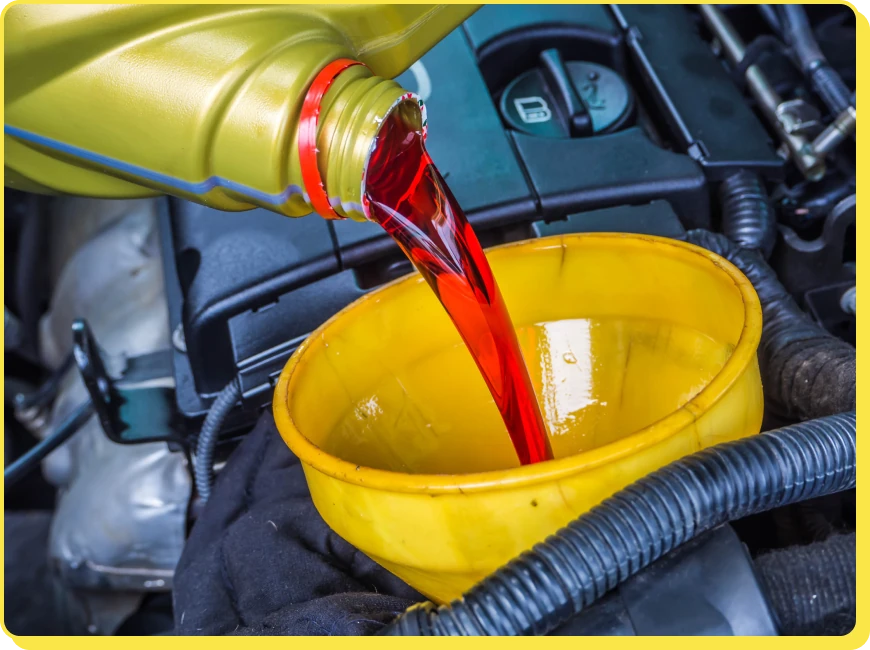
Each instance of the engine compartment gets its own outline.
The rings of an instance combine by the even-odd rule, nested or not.
[[[54,585],[68,606],[56,616],[67,632],[99,634],[162,633],[173,628],[168,598],[175,564],[201,507],[191,480],[191,459],[204,420],[224,387],[237,380],[243,399],[221,418],[216,471],[270,405],[277,375],[310,332],[360,296],[412,270],[392,240],[374,223],[287,218],[261,209],[231,214],[174,198],[121,202],[39,197],[7,189],[6,261],[7,463],[62,425],[74,406],[91,395],[98,418],[43,463],[44,480],[33,475],[6,492],[8,541],[10,512],[54,511],[46,545]],[[722,38],[696,9],[678,5],[491,6],[482,8],[397,79],[426,100],[429,118],[428,149],[485,246],[566,233],[625,232],[683,239],[690,229],[724,230],[728,196],[746,197],[746,186],[728,195],[735,174],[750,173],[774,221],[769,264],[799,306],[832,335],[855,346],[855,139],[848,134],[824,157],[824,174],[808,179],[783,147],[783,134],[813,140],[837,119],[792,59],[781,18],[770,6],[722,5],[722,14],[746,45],[746,59],[738,67],[728,62]],[[751,568],[765,552],[808,548],[833,536],[855,534],[855,491],[742,519],[653,566],[558,634],[775,634],[777,618],[762,606],[735,613],[705,590],[745,593],[745,602],[770,602]],[[806,12],[827,61],[851,91],[855,86],[855,17],[847,7],[813,5]],[[738,69],[759,71],[779,98],[789,120],[772,123]],[[678,603],[706,598],[719,605],[680,617],[674,612],[658,627],[641,623],[672,596]],[[766,408],[764,430],[794,422],[793,415]],[[51,396],[23,406],[16,399],[46,385]],[[648,584],[679,577],[682,582],[653,598]],[[108,489],[113,505],[94,516],[95,502]],[[94,517],[113,529],[120,539],[102,537]],[[725,555],[733,575],[709,559]],[[70,336],[77,318],[87,323]],[[79,360],[67,362],[74,343]],[[848,631],[848,601],[841,633]]]
[[[608,229],[674,236],[679,228],[711,228],[721,216],[715,195],[722,180],[741,169],[757,172],[768,183],[784,182],[787,164],[776,152],[775,141],[707,42],[696,17],[681,7],[596,7],[484,7],[398,79],[406,86],[424,94],[432,118],[428,148],[480,236],[490,245],[552,233]],[[245,214],[243,218],[173,199],[161,223],[172,329],[183,333],[185,352],[174,355],[179,408],[187,417],[201,417],[218,391],[238,375],[247,406],[260,407],[269,399],[271,383],[293,350],[315,326],[367,291],[410,270],[394,243],[376,224],[286,220],[259,209]],[[540,54],[554,49],[563,60],[601,66],[626,91],[618,117],[606,130],[575,136],[544,136],[515,128],[521,119],[503,114],[505,88],[529,74],[541,74]],[[807,225],[789,223],[777,255],[778,269],[793,292],[819,290],[824,283],[849,282],[830,249],[831,263],[816,262],[811,283],[798,280],[803,238],[812,235]],[[839,247],[844,256],[848,215],[822,248]],[[841,183],[834,195],[845,199],[850,177],[835,170],[822,183]],[[661,215],[642,214],[660,200]],[[586,213],[615,208],[624,216]],[[557,100],[549,94],[542,100],[547,107]],[[555,124],[559,113],[547,121],[527,124]],[[587,93],[598,93],[592,81]]]

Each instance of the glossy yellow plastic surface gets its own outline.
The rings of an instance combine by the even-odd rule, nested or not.
[[[629,483],[678,458],[717,443],[758,433],[762,416],[762,393],[756,353],[761,331],[761,307],[751,284],[735,267],[717,255],[678,241],[633,235],[591,234],[547,238],[495,248],[487,254],[513,319],[549,427],[556,460],[519,468],[500,416],[474,364],[439,302],[419,275],[412,275],[365,296],[315,331],[287,363],[275,392],[274,411],[280,433],[302,462],[317,510],[337,533],[434,601],[444,602],[458,596],[486,575]]]
[[[318,144],[330,198],[349,205],[343,216],[364,219],[357,209],[365,157],[358,154],[357,140],[364,139],[364,154],[374,137],[365,126],[381,119],[404,91],[392,80],[474,12],[476,5],[174,5],[56,5],[16,4],[5,13],[5,183],[23,190],[118,198],[169,193],[225,210],[243,210],[258,206],[294,217],[311,213],[300,171],[296,128],[303,99],[316,74],[335,59],[352,58],[368,65],[343,73],[323,99]],[[349,174],[355,178],[347,187],[332,180]]]

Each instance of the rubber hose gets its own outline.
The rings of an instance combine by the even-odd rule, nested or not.
[[[802,68],[807,69],[821,61],[826,60],[813,33],[806,11],[801,5],[783,5],[779,7],[784,38],[792,48]]]
[[[197,491],[203,503],[208,501],[214,480],[214,452],[223,422],[230,411],[241,398],[241,390],[238,381],[235,377],[216,397],[205,419],[198,438],[194,462],[194,480]]]
[[[694,230],[687,233],[685,240],[714,252],[730,261],[746,275],[753,285],[761,302],[763,311],[763,327],[758,355],[766,399],[778,414],[789,419],[806,420],[856,409],[856,351],[854,347],[835,337],[811,319],[797,304],[779,281],[774,271],[758,253],[740,248],[724,236],[703,230]]]
[[[830,66],[820,48],[814,35],[805,10],[801,5],[780,5],[784,37],[793,50],[812,87],[833,114],[838,115],[852,103],[849,90],[835,70]]]
[[[722,182],[719,193],[722,207],[722,232],[741,247],[759,251],[765,259],[769,258],[776,241],[777,229],[776,219],[770,205],[768,195],[758,174],[743,170],[731,175]]]
[[[781,31],[782,27],[780,19],[775,8],[771,5],[758,5],[758,8],[762,16],[768,24],[771,29],[777,36],[781,36]]]
[[[14,399],[15,406],[20,409],[39,408],[43,408],[49,406],[56,397],[66,375],[72,368],[74,364],[74,356],[71,352],[64,360],[58,368],[53,371],[49,378],[34,391],[25,393],[19,393]]]
[[[852,533],[832,535],[823,541],[769,552],[756,558],[755,567],[768,599],[777,616],[781,635],[844,635],[851,631],[856,622],[856,535]]]
[[[43,459],[73,436],[90,418],[93,414],[92,402],[88,401],[80,405],[66,418],[54,432],[45,438],[4,469],[4,484],[7,489],[35,469]]]
[[[402,636],[543,635],[556,628],[611,589],[684,542],[729,520],[851,488],[856,482],[856,413],[846,413],[795,425],[713,447],[677,461],[633,483],[479,583],[462,598],[438,608],[430,603],[411,609],[383,629],[380,634]]]
[[[851,99],[848,88],[842,80],[840,76],[829,64],[825,63],[813,69],[810,75],[810,82],[814,90],[828,107],[834,116],[839,115],[854,103]]]

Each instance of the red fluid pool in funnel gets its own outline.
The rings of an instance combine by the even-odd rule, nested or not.
[[[515,330],[484,253],[467,219],[425,149],[421,133],[410,127],[398,111],[394,111],[383,126],[368,165],[365,199],[368,215],[391,235],[426,280],[448,313],[476,362],[500,411],[520,461],[523,465],[553,459],[546,429],[516,337]]]

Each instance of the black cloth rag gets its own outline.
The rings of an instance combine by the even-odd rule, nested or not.
[[[218,476],[211,496],[194,526],[176,570],[173,596],[176,634],[185,635],[370,635],[423,597],[330,530],[313,505],[299,460],[291,453],[277,431],[271,412],[267,412],[234,452]]]

